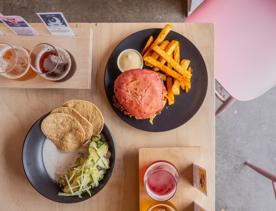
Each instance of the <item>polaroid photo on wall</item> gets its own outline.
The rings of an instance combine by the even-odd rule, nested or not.
[[[32,27],[25,19],[20,16],[1,16],[0,18],[4,25],[14,32],[14,33],[18,35],[29,36],[34,36],[38,34],[38,32],[34,29]]]
[[[73,31],[69,25],[62,12],[45,12],[41,13],[37,13],[38,16],[44,24],[48,30],[52,35],[65,36],[74,36],[74,32]]]

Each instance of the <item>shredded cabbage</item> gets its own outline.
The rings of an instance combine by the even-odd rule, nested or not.
[[[85,160],[82,156],[76,160],[75,164],[66,174],[62,176],[58,179],[58,183],[62,190],[58,195],[65,196],[77,196],[82,197],[82,194],[86,193],[91,196],[90,190],[98,186],[100,181],[102,180],[106,172],[109,167],[109,161],[110,153],[108,150],[108,145],[104,139],[104,137],[99,135],[92,138],[91,142],[88,148],[88,155]]]

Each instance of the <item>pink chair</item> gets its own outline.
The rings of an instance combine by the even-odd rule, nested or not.
[[[276,85],[276,0],[271,0],[206,0],[185,20],[188,22],[207,22],[214,23],[215,57],[215,78],[225,89],[230,94],[229,98],[225,99],[221,96],[217,95],[223,102],[222,106],[217,110],[217,114],[224,110],[224,108],[236,99],[242,101],[247,101],[255,98],[261,95]]]
[[[258,167],[248,162],[245,162],[244,164],[249,167],[256,171],[256,172],[269,179],[272,181],[273,191],[274,189],[275,199],[276,197],[276,175],[274,175],[261,168]]]

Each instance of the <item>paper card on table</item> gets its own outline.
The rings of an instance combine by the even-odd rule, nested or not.
[[[195,164],[193,164],[193,183],[194,187],[201,191],[202,192],[207,195],[207,183],[206,170],[203,168]]]
[[[1,31],[0,30],[0,35],[4,35],[5,34]],[[3,16],[2,12],[1,14],[0,12],[0,17]],[[1,18],[0,19],[0,23],[2,23]]]
[[[207,211],[207,210],[203,208],[198,204],[196,202],[192,203],[194,204],[194,209],[192,210],[197,211]]]
[[[31,26],[23,17],[19,16],[1,16],[0,18],[4,25],[14,32],[14,33],[18,35],[29,36],[33,36],[38,34],[36,30],[31,27]]]
[[[0,30],[0,35],[4,35],[5,34],[1,31]],[[1,14],[0,12],[0,17],[3,16],[2,12]],[[0,19],[0,23],[2,23],[1,18]]]
[[[0,35],[4,35],[5,34],[1,31],[0,30]],[[2,12],[1,14],[0,12],[0,17],[3,16]],[[2,23],[1,18],[0,19],[0,23]]]
[[[64,16],[62,12],[46,12],[42,13],[37,13],[37,14],[48,30],[52,35],[65,36],[73,36],[74,34],[73,30],[72,30]]]

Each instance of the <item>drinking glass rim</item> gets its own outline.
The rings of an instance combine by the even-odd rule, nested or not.
[[[152,209],[157,207],[160,206],[164,206],[168,208],[173,209],[175,211],[175,208],[172,206],[167,204],[161,203],[157,203],[159,204],[155,204],[149,207],[148,210],[148,211],[152,210]]]
[[[168,164],[173,167],[176,171],[177,175],[177,179],[169,172],[167,173],[171,174],[175,182],[176,188],[175,186],[175,190],[173,194],[169,199],[163,200],[157,200],[153,198],[152,197],[151,195],[147,193],[147,195],[154,200],[157,201],[161,202],[169,200],[174,197],[177,191],[177,189],[178,179],[180,175],[178,170],[175,165],[170,162],[166,160],[159,160],[152,162],[146,169],[144,174],[143,177],[144,185],[146,192],[147,192],[146,188],[147,184],[147,179],[145,179],[146,174],[152,169],[149,169],[155,167],[153,166],[159,163],[164,163]]]
[[[148,172],[150,167],[152,167],[152,166],[157,164],[158,163],[166,163],[170,165],[176,170],[178,176],[179,178],[179,174],[180,175],[178,170],[176,166],[172,163],[166,160],[158,160],[153,162],[148,166],[147,167],[145,171],[144,175]]]
[[[27,66],[23,72],[21,74],[13,76],[10,75],[9,72],[2,73],[1,75],[6,78],[9,79],[13,80],[17,80],[23,77],[29,72],[30,68],[30,58],[29,53],[27,49],[21,46],[15,46],[15,49],[18,51],[22,51],[24,53],[28,60]],[[13,72],[14,68],[13,70],[10,72]]]
[[[58,49],[53,45],[49,43],[43,42],[41,43],[39,43],[34,46],[30,52],[31,63],[31,67],[37,74],[41,75],[45,75],[56,71],[57,67],[61,64],[61,59],[58,60],[57,64],[56,65],[54,69],[53,67],[53,70],[46,73],[41,73],[43,72],[36,70],[38,69],[33,66],[32,55],[35,49],[41,45],[47,45],[54,49],[54,52],[56,52],[57,56],[60,58],[61,58],[59,52],[58,54]]]
[[[12,49],[14,49],[12,50],[16,53],[15,54],[16,59],[14,64],[10,70],[9,71],[1,72],[0,70],[0,74],[4,74],[7,73],[12,72],[15,67],[16,67],[18,60],[18,56],[16,50],[17,46],[7,43],[3,42],[0,42],[0,45],[4,45],[8,46]]]

